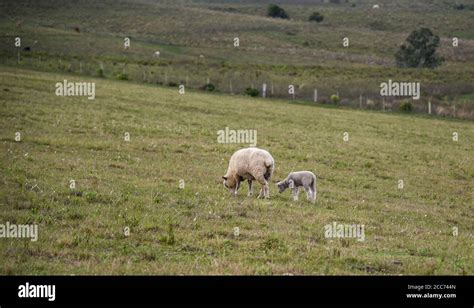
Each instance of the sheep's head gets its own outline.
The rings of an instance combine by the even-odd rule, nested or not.
[[[228,189],[232,196],[236,196],[237,191],[236,187],[237,189],[236,181],[231,177],[223,176],[223,185]]]
[[[280,181],[275,184],[279,189],[279,193],[281,193],[286,190],[289,186],[289,183],[287,181],[283,180],[281,181]]]

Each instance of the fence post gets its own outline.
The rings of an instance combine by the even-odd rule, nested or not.
[[[456,107],[457,106],[453,105],[453,117],[456,117]]]
[[[384,112],[385,110],[385,101],[383,97],[382,99],[382,106]]]
[[[266,96],[266,90],[267,86],[266,83],[263,83],[262,88],[262,97],[265,98]]]
[[[362,109],[362,95],[360,94],[359,104],[359,108]]]
[[[431,107],[431,101],[429,101],[428,104],[428,112],[430,116],[432,112]]]
[[[313,99],[315,103],[317,103],[318,95],[318,90],[316,89],[314,89],[314,95]]]

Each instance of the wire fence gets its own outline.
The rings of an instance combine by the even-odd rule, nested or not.
[[[84,61],[80,59],[61,57],[53,58],[41,55],[23,57],[19,52],[14,64],[19,66],[54,72],[61,71],[77,75],[84,76],[107,78],[173,87],[184,85],[186,89],[208,90],[235,95],[245,95],[251,93],[257,97],[285,99],[310,103],[335,105],[363,109],[389,111],[399,111],[460,118],[467,119],[474,119],[474,103],[457,105],[448,103],[432,97],[425,99],[416,100],[408,98],[381,97],[380,93],[345,87],[335,90],[324,87],[319,88],[309,82],[304,83],[282,78],[274,79],[262,74],[258,75],[243,72],[223,73],[218,70],[211,70],[203,72],[193,72],[192,68],[187,67],[177,70],[168,66],[152,65],[146,65],[134,63],[123,63],[95,61]],[[12,59],[3,58],[2,63],[12,65]],[[248,91],[252,89],[257,91]]]

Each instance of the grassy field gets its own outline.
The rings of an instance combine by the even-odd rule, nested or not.
[[[324,4],[317,1],[279,1],[291,16],[290,21],[265,17],[268,1],[180,1],[124,0],[118,1],[66,0],[38,1],[10,0],[0,3],[0,64],[35,70],[97,76],[100,67],[107,78],[116,78],[125,74],[130,81],[155,84],[186,83],[188,88],[200,88],[209,80],[219,92],[243,93],[247,87],[261,88],[263,82],[274,86],[273,97],[289,99],[288,84],[295,84],[297,99],[312,100],[315,87],[319,92],[319,100],[328,102],[331,95],[339,93],[343,105],[359,106],[360,95],[373,100],[377,102],[377,109],[381,109],[380,83],[389,79],[422,83],[422,99],[414,103],[418,112],[426,112],[428,100],[441,108],[433,108],[436,114],[451,115],[451,106],[456,105],[458,117],[473,119],[474,65],[474,9],[457,10],[452,2],[440,0],[355,1],[345,4]],[[409,34],[420,27],[428,27],[441,37],[440,54],[447,59],[438,69],[396,69],[393,55]],[[315,10],[326,16],[321,24],[307,22],[308,16]],[[15,47],[13,43],[16,36],[22,37],[22,48]],[[124,50],[123,41],[125,37],[131,37],[131,47]],[[350,46],[346,48],[341,44],[344,37],[350,38]],[[452,47],[452,37],[460,38],[459,47]],[[235,37],[240,38],[240,45],[237,49],[232,44]],[[372,10],[373,3],[380,3],[380,10]],[[474,0],[465,0],[464,5],[474,5]],[[161,53],[159,58],[153,56],[158,49]],[[31,47],[31,51],[22,51],[25,46]],[[394,97],[394,110],[398,99]]]
[[[0,70],[0,208],[0,222],[39,224],[39,238],[36,243],[25,239],[0,239],[0,274],[387,274],[450,274],[459,275],[474,274],[473,248],[474,124],[467,121],[335,108],[295,101],[257,99],[189,91],[180,96],[177,89],[71,75],[39,72],[2,66]],[[246,186],[234,200],[220,183],[230,155],[243,145],[217,143],[217,131],[225,128],[258,130],[258,147],[270,150],[277,164],[273,182],[296,170],[312,170],[319,176],[317,204],[290,201],[290,192],[279,194],[272,182],[270,200],[246,197]],[[53,84],[63,80],[96,82],[96,99],[91,101],[84,97],[56,97]],[[324,238],[324,226],[333,222],[365,225],[365,240]],[[22,141],[14,142],[15,132],[21,132]],[[70,179],[76,180],[76,189],[69,189]],[[403,190],[397,187],[400,178],[405,182]],[[124,132],[130,132],[130,141],[124,141]],[[453,142],[452,133],[458,132],[459,140]],[[349,141],[343,141],[343,132],[349,133]],[[458,227],[459,235],[453,236],[453,227]],[[239,236],[234,235],[234,227],[240,228]],[[185,182],[184,190],[180,188],[180,180]],[[123,234],[128,226],[130,235]]]

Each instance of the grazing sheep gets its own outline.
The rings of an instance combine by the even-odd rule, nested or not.
[[[303,187],[307,195],[307,199],[313,203],[315,203],[317,194],[316,189],[316,182],[317,180],[315,174],[309,171],[301,171],[297,172],[292,172],[283,180],[275,184],[279,187],[279,192],[282,193],[288,187],[292,189],[293,200],[298,202],[298,198],[300,187]]]
[[[154,56],[159,57],[160,55],[160,51],[155,51]]]
[[[227,172],[225,176],[223,176],[223,183],[226,188],[228,188],[232,196],[237,196],[237,192],[240,186],[240,182],[246,179],[248,182],[249,187],[248,196],[252,196],[253,192],[252,181],[257,180],[262,186],[258,197],[260,198],[264,197],[269,199],[269,187],[268,183],[274,170],[275,165],[274,160],[270,153],[264,150],[256,148],[246,148],[237,151],[231,156]]]
[[[379,5],[378,4],[374,4],[373,7],[373,9],[379,9]]]

